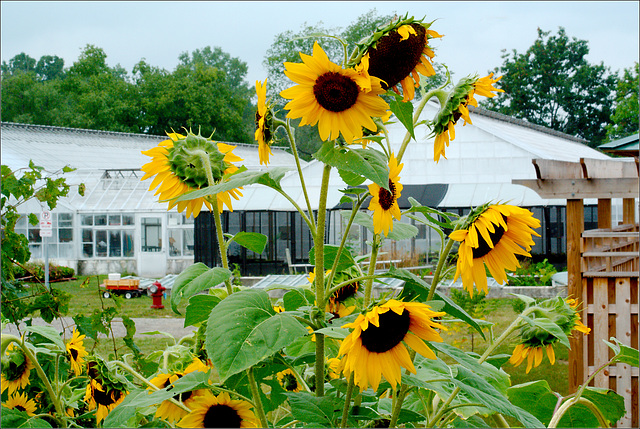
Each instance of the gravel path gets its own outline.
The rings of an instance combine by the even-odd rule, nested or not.
[[[135,322],[136,330],[135,337],[165,337],[161,334],[151,335],[144,335],[143,333],[156,331],[171,334],[174,338],[178,339],[195,331],[194,327],[190,326],[186,328],[184,326],[184,319],[180,318],[166,317],[168,318],[131,318]],[[50,325],[40,318],[33,318],[33,325],[44,326],[51,326],[57,329],[61,332],[65,328],[70,338],[74,323],[71,317],[65,317],[62,320],[56,319]],[[113,332],[115,337],[125,337],[126,331],[121,318],[114,318],[112,325]],[[1,333],[18,335],[18,331],[14,324],[8,324]],[[22,322],[19,329],[23,330],[26,325]],[[100,338],[105,335],[99,334]]]

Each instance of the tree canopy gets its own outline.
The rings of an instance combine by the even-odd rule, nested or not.
[[[596,146],[606,139],[606,128],[612,121],[613,105],[617,78],[604,64],[592,65],[584,58],[589,52],[587,41],[570,38],[561,26],[556,36],[538,28],[538,37],[532,46],[524,53],[519,53],[514,49],[510,54],[503,50],[503,64],[492,71],[497,75],[503,75],[497,86],[506,92],[483,102],[483,107],[588,140],[591,146]]]
[[[640,84],[639,69],[639,64],[637,61],[633,67],[625,69],[617,83],[616,89],[615,110],[611,118],[614,123],[607,125],[607,140],[613,140],[625,137],[639,132],[640,125],[639,98],[639,88]]]
[[[44,55],[38,61],[23,52],[2,65],[2,103],[3,121],[90,129],[163,135],[172,130],[179,131],[183,127],[200,129],[203,135],[210,135],[215,131],[214,138],[219,140],[251,143],[253,126],[251,98],[252,92],[246,80],[247,64],[216,47],[208,47],[180,54],[178,65],[173,72],[149,65],[143,58],[134,68],[131,75],[119,64],[111,68],[107,63],[107,55],[104,50],[93,45],[86,45],[77,60],[65,70],[63,60],[56,56]]]

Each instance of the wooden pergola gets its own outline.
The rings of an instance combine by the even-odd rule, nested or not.
[[[569,355],[569,388],[572,393],[587,379],[588,375],[608,361],[613,354],[603,341],[613,336],[626,345],[638,349],[638,256],[639,228],[635,220],[637,201],[639,194],[639,173],[638,156],[630,162],[626,159],[612,159],[608,160],[582,159],[578,162],[569,162],[541,159],[532,160],[538,178],[527,180],[513,180],[512,183],[528,187],[545,199],[566,199],[568,295],[579,300],[582,308],[581,316],[584,323],[592,329],[590,336],[574,335],[570,338],[571,348]],[[606,368],[593,381],[594,386],[610,388],[624,397],[627,414],[617,423],[622,427],[638,427],[638,368],[632,368],[627,364],[619,364]],[[584,232],[584,199],[598,199],[598,229]],[[622,198],[623,220],[621,225],[612,225],[612,201]]]

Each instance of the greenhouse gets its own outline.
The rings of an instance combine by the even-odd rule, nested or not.
[[[87,186],[83,197],[73,188],[53,212],[53,237],[46,239],[50,259],[58,264],[70,266],[83,274],[114,272],[135,274],[147,277],[161,277],[168,273],[178,273],[197,260],[213,266],[218,264],[212,215],[205,211],[194,220],[175,210],[167,211],[167,203],[158,203],[158,197],[148,190],[151,180],[142,181],[140,167],[150,159],[141,152],[157,145],[164,137],[8,123],[2,123],[2,163],[14,169],[25,168],[31,160],[52,173],[69,164],[77,170],[64,176],[70,184]],[[404,189],[398,203],[403,210],[410,207],[408,196],[423,204],[463,215],[472,207],[490,201],[503,201],[531,209],[542,224],[533,253],[562,256],[566,251],[565,228],[565,200],[544,200],[529,188],[511,183],[513,179],[535,179],[536,174],[532,158],[577,162],[580,158],[611,159],[606,155],[589,147],[580,139],[492,112],[476,109],[472,113],[473,124],[458,128],[455,139],[447,149],[447,158],[433,163],[433,141],[423,128],[416,128],[416,140],[408,146],[401,177]],[[288,273],[286,253],[290,252],[292,264],[307,263],[312,243],[308,229],[291,203],[276,191],[259,185],[244,187],[240,200],[233,202],[233,212],[225,211],[221,219],[226,231],[233,234],[239,231],[261,232],[270,238],[263,254],[256,254],[233,243],[229,251],[230,263],[237,263],[244,276]],[[382,248],[386,260],[404,260],[415,266],[428,265],[440,246],[439,235],[414,220],[407,218],[402,220],[417,225],[419,234],[410,240],[394,241]],[[350,207],[340,202],[345,185],[335,172],[330,179],[328,200],[327,237],[329,243],[338,243],[345,232],[341,211]],[[290,152],[274,147],[269,167],[287,167],[291,169],[282,180],[282,187],[300,207],[307,208]],[[323,164],[315,161],[301,163],[313,211],[317,210]],[[44,243],[37,226],[30,226],[23,217],[16,229],[28,236],[33,259],[42,259]],[[348,244],[355,253],[366,256],[371,235],[364,227],[354,226],[349,233]],[[266,169],[259,164],[257,145],[238,144],[234,152],[245,160],[241,163],[251,170]],[[585,229],[597,226],[597,201],[585,200]],[[403,125],[396,123],[389,126],[389,135],[397,151],[405,134]],[[44,207],[31,200],[20,212],[39,214]],[[612,210],[614,223],[622,219],[621,202],[613,201]],[[423,119],[431,119],[437,111],[437,104],[426,104]]]

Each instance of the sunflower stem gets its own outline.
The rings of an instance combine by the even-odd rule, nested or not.
[[[342,414],[341,428],[346,428],[348,421],[348,415],[350,407],[351,399],[353,393],[354,387],[354,372],[352,372],[349,379],[345,396],[345,401]]]
[[[315,221],[303,174],[301,168],[300,161],[294,134],[289,119],[285,122],[278,120],[274,118],[275,123],[284,127],[287,134],[295,161],[302,189],[305,199],[307,206],[308,214],[310,222],[315,225]],[[310,229],[313,235],[315,227]]]
[[[351,215],[348,221],[343,235],[339,246],[337,252],[335,259],[333,263],[327,284],[330,285],[332,284],[340,257],[346,243],[348,237],[348,233],[359,210],[365,199],[358,198],[357,202],[354,206],[351,212]],[[325,296],[329,297],[333,291],[330,293],[326,290]]]
[[[449,238],[446,243],[444,248],[440,255],[434,276],[428,296],[427,301],[432,300],[437,288],[438,284],[440,280],[440,275],[450,252],[452,247],[455,241]]]
[[[326,213],[326,204],[328,192],[328,188],[331,166],[325,165],[324,167],[320,191],[316,233],[313,237],[314,241],[316,274],[315,279],[315,296],[317,305],[320,310],[318,312],[318,318],[314,321],[324,323],[325,296],[324,291],[324,248]],[[324,334],[316,334],[316,359],[315,364],[316,392],[316,396],[320,397],[324,396]]]
[[[268,424],[260,396],[259,388],[254,376],[253,371],[253,367],[250,367],[247,371],[247,375],[253,399],[253,403],[257,413],[260,421],[261,427],[268,428]]]
[[[570,407],[574,405],[579,403],[586,406],[593,413],[597,419],[601,428],[609,428],[610,426],[600,410],[590,401],[585,398],[579,397],[565,402],[558,410],[553,416],[547,428],[556,428],[561,419]]]
[[[444,91],[439,88],[430,91],[423,97],[419,103],[415,108],[413,118],[413,122],[414,126],[418,122],[419,118],[427,102],[434,96],[440,98],[438,94]],[[397,161],[399,165],[405,152],[405,151],[411,139],[411,134],[407,131],[404,138],[397,155]]]
[[[226,246],[225,243],[221,224],[220,213],[217,194],[211,195],[213,210],[214,222],[216,230],[216,234],[223,268],[229,269]],[[209,186],[214,186],[216,183],[212,172],[210,159],[207,153],[201,150],[195,152],[200,158],[205,169]],[[230,279],[226,279],[225,282],[228,294],[231,295],[233,291]]]
[[[509,424],[508,423],[502,414],[498,413],[492,414],[492,418],[496,424],[496,427],[501,428],[510,428]]]
[[[380,234],[375,234],[372,243],[372,248],[367,276],[369,277],[365,285],[364,308],[366,308],[370,305],[372,296],[372,289],[378,252],[380,244]]]
[[[55,409],[59,419],[62,423],[62,427],[67,427],[67,422],[66,415],[63,409],[60,401],[58,397],[55,393],[53,388],[48,378],[39,363],[35,357],[28,348],[24,342],[24,337],[18,343],[22,349],[28,359],[31,361],[35,368],[38,375],[42,381],[49,396],[54,404]]]
[[[401,411],[404,400],[409,389],[409,386],[401,382],[400,390],[394,397],[392,412],[389,427],[395,427]],[[409,354],[411,362],[413,362],[416,354],[415,350],[410,350]],[[410,373],[407,368],[406,373],[408,374]]]

